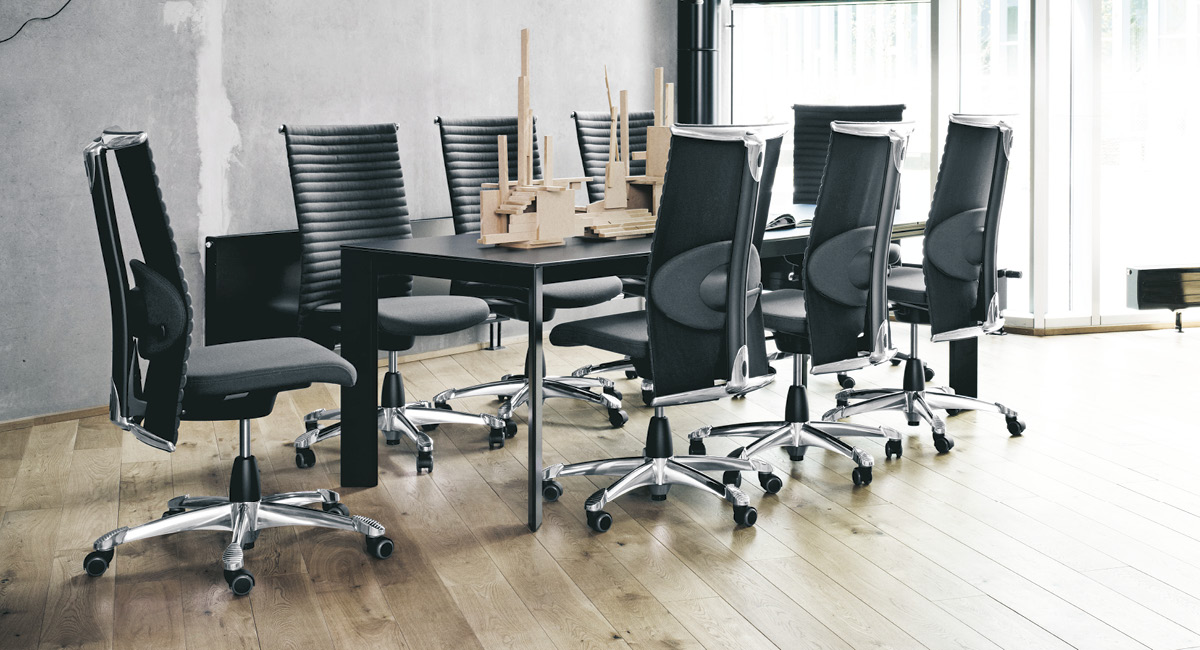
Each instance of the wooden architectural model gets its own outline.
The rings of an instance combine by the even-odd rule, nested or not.
[[[529,62],[530,58],[529,30],[521,30],[521,75],[518,82],[517,180],[509,181],[507,136],[498,136],[499,182],[483,184],[480,196],[480,243],[522,248],[563,245],[566,238],[582,235],[582,224],[574,206],[575,188],[581,188],[589,178],[573,178],[555,179],[553,172],[553,142],[550,136],[544,137],[543,158],[543,180],[533,179],[533,112],[531,106]]]
[[[620,91],[620,112],[613,105],[609,90],[609,102],[611,121],[610,131],[609,160],[606,166],[604,199],[588,205],[583,215],[586,236],[591,238],[620,239],[651,235],[654,231],[670,145],[670,125],[673,121],[674,84],[663,84],[663,68],[654,69],[654,125],[647,128],[647,148],[645,152],[630,152],[627,91]],[[646,165],[645,175],[633,176],[629,174],[629,162],[633,159],[645,159]],[[618,148],[618,119],[620,126],[620,140]],[[605,73],[606,89],[609,83]]]

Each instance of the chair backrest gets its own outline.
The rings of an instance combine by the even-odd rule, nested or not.
[[[341,302],[340,267],[340,248],[343,243],[378,238],[409,238],[411,234],[395,124],[381,124],[320,126],[286,125],[279,127],[284,136],[297,220],[301,237],[300,332],[322,338],[323,333],[306,332],[306,324],[313,311],[324,304]],[[403,296],[411,293],[412,277],[405,275],[380,275],[379,293],[381,297]]]
[[[804,261],[803,274],[808,325],[815,373],[842,372],[886,361],[896,354],[888,338],[886,277],[889,246],[906,140],[912,124],[898,123],[833,123],[829,151]]]
[[[831,132],[830,123],[834,121],[859,122],[897,122],[903,119],[904,104],[880,105],[806,105],[798,104],[793,106],[794,111],[793,192],[793,203],[816,204],[830,141]]]
[[[441,142],[455,230],[457,234],[479,231],[480,187],[483,183],[496,183],[499,175],[497,135],[507,135],[509,180],[517,180],[517,117],[490,117],[456,118],[437,117],[435,121],[439,126]],[[541,178],[541,165],[535,117],[533,136],[534,178]]]
[[[998,227],[1006,181],[1013,133],[1001,117],[952,115],[925,234],[923,266],[934,340],[965,338],[1000,329],[1003,325],[996,284]]]
[[[112,324],[112,365],[110,419],[142,442],[172,452],[177,438],[191,337],[193,312],[187,284],[159,187],[147,136],[141,132],[106,131],[85,149],[85,162],[109,289]],[[134,280],[131,287],[122,248],[107,153],[114,152],[144,262],[133,258],[128,264]],[[143,383],[139,356],[148,362]]]
[[[577,137],[583,165],[583,174],[594,179],[587,183],[589,202],[595,202],[604,199],[604,185],[605,169],[610,153],[609,143],[611,118],[609,112],[577,112],[572,113],[576,128]],[[631,151],[646,151],[647,128],[654,125],[654,111],[639,111],[628,114],[630,146]],[[641,175],[645,173],[646,160],[630,160],[630,175]],[[620,127],[618,122],[618,137],[620,137]]]
[[[786,125],[762,126],[675,126],[648,270],[647,316],[656,406],[708,400],[743,391],[748,386],[766,384],[772,377],[763,346],[749,344],[765,339],[758,296],[761,292],[759,259],[755,238],[760,237],[767,211],[759,206],[761,182],[767,165],[776,163]]]

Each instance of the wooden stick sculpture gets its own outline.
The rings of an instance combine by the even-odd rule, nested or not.
[[[574,205],[575,190],[591,179],[586,177],[555,179],[553,175],[553,143],[550,136],[545,136],[543,150],[544,180],[534,179],[533,148],[533,117],[530,88],[530,41],[528,28],[521,31],[521,75],[518,80],[517,181],[509,181],[507,136],[498,135],[498,183],[482,184],[480,196],[480,243],[522,248],[563,245],[566,237],[582,235],[582,224]]]

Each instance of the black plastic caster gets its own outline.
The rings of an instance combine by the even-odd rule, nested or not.
[[[957,416],[964,411],[961,409],[947,409],[946,412],[948,417]]]
[[[594,532],[603,533],[610,529],[612,524],[612,518],[610,514],[604,511],[586,511],[588,525]]]
[[[625,425],[629,418],[628,414],[622,409],[608,409],[608,415],[610,423],[613,428],[619,428]]]
[[[650,406],[654,398],[654,394],[652,390],[645,390],[644,388],[641,392],[641,396],[642,400],[645,405]]]
[[[603,389],[603,393],[612,397],[613,397],[619,401],[623,399],[623,393],[619,390],[614,387],[606,387]]]
[[[755,525],[757,518],[757,510],[752,506],[734,506],[733,511],[733,517],[735,522],[740,525],[749,527]]]
[[[434,408],[444,410],[452,410],[451,406],[447,403],[443,402],[434,402]]]
[[[804,460],[805,454],[805,447],[792,446],[784,446],[785,451],[787,452],[790,460],[796,462]]]
[[[505,447],[506,431],[506,427],[501,427],[499,428],[492,428],[489,430],[488,443],[489,450],[493,450]]]
[[[902,364],[902,359],[895,358],[891,358],[890,362],[892,366],[896,366],[900,365],[901,362]]]
[[[885,444],[885,453],[887,459],[898,458],[902,457],[903,450],[901,441],[889,439]]]
[[[778,476],[772,473],[760,473],[758,477],[760,485],[767,494],[776,494],[782,489],[783,485],[782,479]]]
[[[542,482],[542,493],[543,499],[547,502],[555,502],[560,498],[564,491],[563,486],[558,482],[554,480],[546,480]]]
[[[310,468],[315,465],[315,453],[309,448],[297,448],[295,456],[295,462],[297,467],[303,469]]]
[[[706,447],[704,441],[701,439],[694,439],[689,441],[689,455],[693,455],[700,456],[707,455]]]
[[[84,560],[84,567],[86,574],[92,577],[97,577],[103,575],[113,560],[114,554],[112,549],[107,551],[94,551],[88,554]]]
[[[417,470],[418,476],[423,471],[432,472],[433,466],[433,459],[431,451],[418,451],[417,458]]]
[[[935,448],[938,453],[946,453],[953,449],[954,445],[953,439],[945,435],[934,434],[933,439]]]
[[[849,402],[848,399],[840,398],[836,398],[836,406],[839,408],[844,408],[849,406]]]
[[[254,586],[255,582],[253,575],[243,568],[231,571],[229,570],[224,570],[224,576],[232,592],[237,596],[244,596],[248,595]]]
[[[426,433],[434,431],[438,428],[439,424],[433,423],[435,424],[428,424],[420,425],[421,430]]]
[[[856,385],[856,381],[846,373],[838,373],[837,377],[840,385],[843,389],[851,389]]]
[[[852,480],[856,486],[862,486],[869,485],[872,481],[872,468],[867,466],[859,466],[854,469],[852,473]]]
[[[932,381],[935,375],[934,370],[926,365],[924,368],[924,373],[925,381]]]
[[[504,438],[509,439],[514,438],[517,434],[518,427],[515,421],[506,421],[504,429]]]
[[[1015,416],[1006,418],[1007,429],[1012,436],[1021,436],[1026,428],[1025,422],[1018,417]]]
[[[365,546],[368,554],[378,559],[385,559],[391,556],[394,550],[394,542],[385,536],[373,537],[366,538]]]
[[[350,517],[350,509],[344,504],[339,502],[337,503],[322,503],[322,510],[328,513],[332,512],[346,517]]]
[[[727,485],[732,485],[735,487],[740,487],[742,480],[741,473],[737,471],[725,471],[722,476],[722,482]]]
[[[162,518],[166,518],[181,514],[187,511],[185,508],[170,508],[162,513]]]
[[[638,377],[638,373],[634,370],[625,370],[624,372],[626,379],[635,379]]]

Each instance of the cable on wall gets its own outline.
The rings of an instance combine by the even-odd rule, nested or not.
[[[0,39],[0,43],[3,43],[13,39],[23,30],[25,26],[34,21],[44,21],[49,20],[55,17],[65,9],[73,0],[67,0],[59,9],[49,16],[39,17],[34,17],[27,20],[10,36],[2,39]]]

